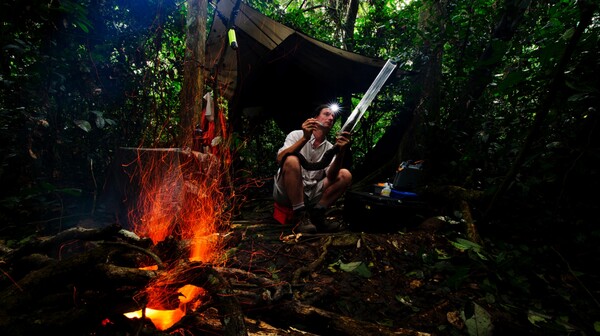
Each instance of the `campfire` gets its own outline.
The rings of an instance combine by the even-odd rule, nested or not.
[[[212,154],[188,150],[170,149],[138,149],[135,161],[130,164],[134,166],[133,177],[139,178],[140,194],[135,211],[130,211],[130,221],[133,225],[133,231],[137,236],[150,238],[154,246],[172,238],[188,244],[185,250],[189,255],[179,255],[180,249],[176,250],[174,255],[166,256],[165,272],[170,273],[178,260],[183,259],[210,264],[218,263],[222,252],[220,246],[220,232],[227,224],[227,211],[223,205],[227,202],[221,189],[219,160]],[[204,291],[200,286],[186,285],[176,290],[176,299],[172,300],[173,292],[169,285],[169,279],[160,278],[150,284],[146,290],[146,308],[124,314],[131,318],[149,318],[158,330],[165,330],[180,320],[187,311],[193,311],[201,305],[201,298]],[[159,269],[157,264],[139,267],[143,269]]]
[[[124,202],[129,205],[127,226],[117,224],[102,228],[88,229],[76,227],[36,241],[17,250],[6,250],[2,263],[5,280],[10,279],[1,295],[5,308],[0,313],[0,334],[23,335],[43,331],[73,332],[72,326],[83,326],[77,333],[96,332],[118,328],[126,330],[141,326],[163,331],[186,328],[185,318],[191,313],[216,305],[220,307],[219,315],[228,317],[222,322],[243,331],[243,319],[226,281],[216,269],[224,264],[223,247],[226,240],[232,206],[231,195],[224,192],[230,158],[225,146],[201,146],[198,150],[171,148],[121,148],[122,156],[130,158],[120,165],[129,180]]]

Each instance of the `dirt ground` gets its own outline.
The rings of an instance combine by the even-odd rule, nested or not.
[[[371,231],[351,225],[341,232],[333,234],[293,235],[290,227],[283,226],[272,218],[273,208],[271,199],[249,200],[234,222],[228,266],[243,269],[267,278],[292,284],[294,300],[355,321],[380,326],[386,331],[376,334],[416,335],[506,335],[515,333],[533,335],[589,335],[600,324],[594,312],[598,312],[594,270],[582,271],[590,266],[589,252],[582,253],[575,250],[528,240],[520,244],[514,236],[512,244],[488,241],[486,247],[463,245],[466,229],[458,222],[430,213],[431,217],[403,226],[402,217],[376,218],[376,222],[367,224],[387,229]],[[322,335],[375,334],[364,330],[352,332],[327,327],[323,321],[314,324],[303,318],[292,316],[285,318],[267,311],[246,311],[247,316],[265,321],[289,332],[296,330]],[[349,222],[344,213],[344,203],[339,203],[329,214],[329,220]],[[574,256],[567,256],[558,251],[570,251]]]
[[[447,287],[456,273],[444,268],[443,258],[463,258],[462,252],[451,245],[447,235],[437,227],[422,225],[410,227],[394,227],[399,219],[389,218],[389,223],[379,223],[390,226],[389,232],[364,232],[356,230],[351,226],[339,233],[331,234],[293,235],[290,226],[284,226],[272,219],[273,207],[268,200],[249,202],[242,216],[235,219],[228,266],[242,269],[264,277],[291,283],[295,299],[312,306],[360,321],[376,324],[398,334],[464,335],[470,333],[462,315],[465,308],[472,307],[474,302],[485,305],[479,296],[478,285],[473,283],[462,283],[459,288]],[[332,334],[332,331],[320,326],[303,325],[301,318],[295,325],[294,317],[277,326],[285,330],[300,330],[320,334]],[[329,220],[344,221],[343,214],[339,207],[329,212]],[[250,316],[277,324],[267,313],[248,312]],[[482,328],[493,328],[492,323],[483,323]],[[506,322],[496,318],[496,323],[506,326]]]
[[[465,227],[458,222],[430,211],[420,220],[406,221],[408,211],[399,216],[391,216],[394,212],[379,216],[360,218],[361,227],[357,227],[355,218],[348,218],[347,203],[338,203],[328,214],[328,220],[345,222],[345,230],[332,234],[294,235],[291,227],[282,225],[273,219],[273,203],[270,197],[248,198],[232,220],[231,230],[225,233],[224,262],[218,266],[230,273],[230,282],[240,275],[240,282],[232,284],[240,294],[245,291],[248,295],[238,294],[249,335],[507,335],[516,333],[531,335],[593,335],[600,309],[596,299],[598,291],[594,266],[597,254],[583,246],[569,255],[561,254],[565,249],[529,240],[525,243],[481,248],[466,242]],[[101,228],[110,224],[102,220],[78,222],[79,227]],[[269,287],[290,289],[283,297],[275,298]],[[241,277],[251,275],[261,279],[258,287]],[[258,305],[242,301],[253,297],[268,304]],[[210,333],[202,330],[201,334],[220,334],[218,325]],[[369,227],[379,228],[375,230],[364,230]],[[104,335],[123,335],[118,332]],[[204,311],[194,315],[200,317]]]

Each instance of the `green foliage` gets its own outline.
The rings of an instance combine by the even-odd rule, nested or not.
[[[482,260],[487,260],[487,258],[482,252],[482,247],[478,244],[462,238],[457,238],[456,241],[450,241],[451,244],[456,248],[462,251],[464,251],[473,252],[474,256]]]
[[[2,120],[5,127],[2,137],[7,141],[8,146],[3,152],[2,160],[6,167],[1,176],[6,197],[25,187],[48,182],[72,184],[90,193],[98,193],[115,149],[121,146],[136,146],[143,143],[169,145],[176,135],[171,126],[177,122],[179,105],[178,93],[181,87],[180,65],[183,53],[183,32],[180,24],[181,14],[179,5],[174,2],[134,2],[36,1],[22,7],[19,1],[4,5],[1,43],[3,47],[2,88]],[[12,170],[15,163],[22,169]]]
[[[527,2],[467,1],[361,1],[352,36],[345,36],[347,2],[314,1],[251,1],[247,3],[265,14],[322,41],[372,57],[398,59],[402,64],[400,78],[383,89],[356,128],[353,147],[355,168],[366,163],[365,157],[384,139],[401,139],[406,134],[388,134],[401,113],[416,114],[411,130],[421,131],[420,138],[408,139],[408,148],[434,164],[426,182],[432,185],[452,184],[483,191],[492,196],[514,163],[534,125],[535,117],[547,113],[525,154],[525,159],[493,217],[483,217],[485,204],[474,204],[474,214],[485,236],[521,238],[528,244],[490,242],[484,247],[459,238],[452,241],[460,257],[443,250],[427,251],[418,259],[431,270],[448,273],[446,285],[454,288],[475,280],[486,292],[488,303],[500,302],[506,308],[525,312],[531,324],[569,331],[571,321],[536,302],[521,302],[517,299],[543,288],[563,305],[577,311],[569,293],[551,287],[550,275],[559,278],[554,269],[532,270],[533,261],[553,251],[546,246],[567,246],[576,261],[596,250],[600,238],[596,217],[600,179],[598,122],[600,105],[600,39],[597,8],[593,22],[571,46],[585,1],[531,2],[528,8],[516,8],[523,18],[512,27],[502,26],[503,19],[512,18],[508,5]],[[0,3],[0,128],[0,170],[2,218],[7,224],[40,218],[44,212],[63,217],[66,200],[94,196],[101,190],[116,149],[122,146],[173,146],[177,138],[184,49],[185,3],[153,0],[145,1],[10,0]],[[275,155],[286,135],[270,120],[242,120],[243,130],[231,140],[237,169],[242,178],[268,182],[277,169]],[[562,72],[557,73],[559,63],[570,47],[574,49]],[[465,320],[484,314],[475,306],[463,316]],[[600,330],[598,319],[586,318],[588,329]],[[362,96],[357,93],[348,104],[355,106]],[[557,88],[553,97],[546,96],[553,85]]]
[[[285,139],[285,135],[279,128],[273,120],[265,120],[267,121],[252,122],[248,121],[246,130],[251,136],[244,134],[236,134],[232,146],[235,150],[234,156],[239,160],[238,170],[240,174],[246,178],[254,178],[260,180],[264,180],[268,183],[272,183],[271,179],[274,175],[278,168],[276,160],[278,150],[282,145]]]
[[[592,324],[593,317],[583,311],[582,306],[576,307],[574,294],[577,290],[562,288],[551,278],[566,277],[565,272],[575,277],[586,277],[581,273],[576,273],[568,267],[551,262],[550,268],[539,269],[534,260],[551,259],[556,256],[556,251],[547,246],[533,247],[525,244],[517,245],[491,240],[487,241],[485,247],[462,238],[448,241],[456,251],[444,251],[438,254],[438,261],[429,259],[425,263],[424,279],[430,276],[429,272],[448,274],[444,284],[451,288],[458,288],[462,286],[476,286],[485,292],[485,300],[466,303],[461,316],[467,327],[469,334],[476,334],[475,330],[490,330],[494,327],[489,319],[488,306],[503,310],[509,314],[519,315],[527,319],[534,329],[553,334],[580,333],[584,327],[574,325],[573,320],[585,315],[588,319],[588,323]],[[556,311],[557,306],[568,306],[575,311],[569,313]]]
[[[439,17],[430,15],[429,1],[404,2],[381,0],[360,3],[351,40],[340,33],[348,23],[346,4],[323,1],[252,1],[248,3],[260,11],[311,36],[344,49],[348,43],[357,53],[380,58],[397,58],[402,64],[401,71],[411,73],[384,87],[357,128],[353,147],[355,168],[363,165],[368,153],[379,144],[401,113],[413,113],[416,107],[431,99],[435,107],[419,114],[418,126],[424,134],[412,145],[427,162],[436,162],[428,183],[460,185],[493,194],[514,161],[553,80],[557,63],[567,48],[579,19],[580,8],[572,0],[531,4],[513,35],[502,35],[496,31],[506,9],[493,1],[457,1],[444,3]],[[56,180],[69,175],[78,188],[89,191],[98,189],[91,176],[101,176],[110,163],[115,149],[121,146],[172,146],[177,138],[184,48],[185,7],[178,1],[109,1],[105,2],[36,0],[28,2],[10,1],[2,3],[2,43],[1,91],[3,131],[3,180],[6,196],[19,189],[17,181]],[[518,177],[512,183],[504,205],[531,210],[548,219],[576,213],[578,226],[591,227],[590,212],[595,200],[582,196],[598,189],[598,152],[594,143],[598,113],[598,26],[590,26],[576,45],[548,114]],[[274,157],[282,137],[276,126],[265,120],[255,127],[247,120],[248,131],[238,135],[236,148],[245,174],[254,174],[261,179],[275,171]],[[469,113],[459,103],[472,94],[473,83],[490,75],[480,94],[469,103]],[[442,59],[439,69],[429,69],[427,47],[438,46]],[[423,87],[418,76],[430,71],[440,76],[433,90]],[[356,94],[349,105],[356,105],[362,94]]]

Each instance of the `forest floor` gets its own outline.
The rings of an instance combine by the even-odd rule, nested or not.
[[[294,299],[320,309],[361,322],[381,326],[381,334],[424,335],[503,335],[515,333],[533,335],[588,335],[598,333],[600,308],[598,301],[597,273],[592,269],[588,274],[581,269],[586,263],[572,265],[556,250],[545,245],[509,244],[486,240],[486,247],[474,244],[465,239],[462,225],[442,217],[435,217],[413,227],[400,227],[401,218],[389,218],[388,222],[370,224],[390,227],[386,232],[362,232],[348,227],[342,232],[331,234],[293,235],[290,227],[281,225],[272,218],[272,201],[268,198],[249,200],[234,222],[228,266],[238,268],[275,280],[292,284]],[[322,324],[294,316],[283,318],[269,310],[246,312],[249,316],[272,324],[289,332],[296,330],[320,335],[351,334]],[[343,213],[338,206],[329,213],[329,220],[344,221]]]
[[[551,241],[510,232],[501,236],[482,229],[483,244],[476,244],[466,239],[464,225],[447,214],[435,213],[416,224],[406,225],[403,216],[376,217],[367,224],[381,229],[372,232],[349,225],[342,201],[328,213],[329,220],[345,222],[347,228],[339,233],[294,235],[290,226],[284,226],[273,220],[273,201],[264,192],[248,197],[232,220],[230,232],[226,232],[223,268],[241,271],[269,281],[263,283],[288,284],[291,289],[289,296],[262,306],[241,304],[249,335],[504,335],[516,333],[531,335],[592,335],[600,333],[600,277],[597,268],[599,257],[597,246],[571,244],[572,239],[566,234]],[[104,220],[82,218],[74,226],[100,228],[115,224]],[[268,333],[257,327],[262,322],[272,327]],[[2,231],[3,235],[10,232],[8,227]],[[288,307],[296,304],[296,310]]]

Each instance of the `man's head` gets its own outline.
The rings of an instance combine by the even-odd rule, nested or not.
[[[334,114],[334,118],[337,113],[339,109],[339,108],[338,104],[334,103],[332,104],[322,104],[316,107],[316,108],[313,113],[313,117],[315,118],[319,116],[319,115],[323,109],[328,109]]]
[[[336,112],[332,108],[330,104],[322,104],[317,107],[314,112],[314,118],[318,120],[322,125],[325,129],[331,129],[335,121]]]

